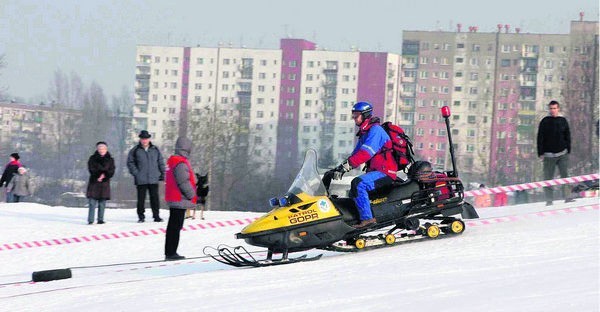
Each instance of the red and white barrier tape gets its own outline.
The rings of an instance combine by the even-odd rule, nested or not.
[[[67,238],[51,239],[17,243],[10,243],[0,244],[0,251],[7,250],[14,250],[38,247],[62,245],[94,241],[117,239],[143,236],[163,234],[167,231],[163,228],[158,229],[154,229],[134,231],[123,232],[107,234],[97,234],[93,235]],[[193,224],[187,225],[182,228],[183,231],[189,231],[213,229],[221,227],[238,226],[248,224],[254,221],[257,218],[246,218],[242,219],[221,221]]]
[[[580,212],[585,212],[595,210],[600,210],[600,204],[589,205],[583,206],[566,208],[553,210],[549,210],[529,213],[528,214],[507,216],[502,217],[498,217],[486,219],[481,219],[465,220],[465,224],[468,226],[479,226],[486,225],[509,222],[518,221],[528,219],[534,217],[544,217],[558,215],[570,214]]]
[[[572,177],[549,180],[534,182],[505,186],[468,191],[464,193],[465,197],[482,195],[487,194],[493,194],[510,192],[526,190],[538,188],[543,187],[567,184],[576,183],[592,180],[600,179],[600,174],[591,174],[585,175]]]

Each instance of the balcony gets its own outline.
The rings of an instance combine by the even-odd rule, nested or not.
[[[149,91],[149,86],[140,86],[135,88],[135,92],[140,93],[148,93]]]
[[[402,67],[404,69],[417,69],[418,67],[417,63],[405,63],[407,64],[403,64]]]
[[[527,96],[522,95],[519,97],[519,101],[535,101],[536,99],[535,95],[531,95]]]
[[[537,84],[536,81],[527,81],[521,80],[520,85],[520,86],[527,87],[536,87]]]
[[[533,110],[519,110],[518,113],[519,116],[535,116],[536,114],[537,113]]]
[[[527,51],[523,51],[522,53],[522,57],[525,58],[538,58],[538,54],[537,52]]]
[[[324,74],[325,73],[332,72],[337,72],[338,70],[338,66],[336,65],[330,65],[323,69]]]
[[[525,66],[521,67],[521,72],[530,73],[537,73],[538,71],[538,70],[537,66]]]
[[[404,76],[403,78],[402,76],[402,82],[412,83],[416,82],[416,77],[408,77]]]
[[[415,97],[416,93],[415,91],[402,91],[401,94],[402,97],[406,97],[410,98],[411,97]]]
[[[146,80],[150,79],[150,74],[136,74],[136,79],[139,80]]]
[[[329,87],[333,87],[337,86],[337,80],[326,80],[328,81],[323,81],[321,85],[326,88]]]

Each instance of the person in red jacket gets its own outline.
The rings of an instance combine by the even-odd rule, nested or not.
[[[180,231],[184,222],[186,209],[195,207],[197,200],[195,175],[188,159],[192,148],[192,141],[184,137],[179,137],[176,142],[175,147],[175,154],[168,159],[165,183],[165,199],[170,209],[170,214],[166,231],[165,244],[165,260],[178,260],[185,259],[185,257],[177,253],[180,235]]]
[[[9,158],[11,158],[9,162],[6,166],[0,179],[0,187],[4,186],[8,186],[9,183],[12,179],[14,175],[18,173],[18,168],[23,165],[19,162],[20,157],[18,153],[12,153]],[[13,202],[13,196],[7,187],[6,192],[6,202],[8,203]]]
[[[344,173],[365,163],[367,164],[367,173],[353,179],[351,183],[351,187],[350,194],[354,201],[358,209],[360,217],[360,223],[353,226],[358,229],[363,228],[375,223],[376,221],[372,214],[368,192],[392,184],[396,178],[398,169],[397,164],[392,154],[392,142],[389,136],[379,124],[380,120],[376,117],[372,117],[373,106],[367,102],[358,102],[353,106],[352,113],[352,117],[359,128],[357,135],[359,138],[356,146],[351,156],[339,166],[336,169],[337,174],[334,175],[334,179],[340,179]]]

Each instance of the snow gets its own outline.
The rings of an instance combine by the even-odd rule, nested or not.
[[[469,221],[464,234],[444,239],[428,240],[358,253],[337,253],[314,250],[305,252],[309,255],[325,254],[319,261],[260,268],[233,268],[202,257],[202,248],[221,244],[238,245],[243,243],[232,236],[244,226],[234,221],[258,217],[257,213],[208,211],[205,215],[207,220],[186,220],[186,231],[182,231],[179,253],[192,259],[176,262],[163,262],[164,233],[160,232],[167,224],[150,222],[138,224],[135,209],[108,209],[105,215],[106,225],[86,225],[87,209],[45,206],[31,203],[0,204],[0,310],[7,311],[217,311],[409,311],[429,309],[447,311],[599,311],[599,198],[589,198],[566,204],[557,201],[554,206],[546,207],[541,203],[482,209],[478,211],[482,219]],[[31,272],[72,267],[73,278],[48,282],[29,283]],[[135,262],[145,263],[84,268],[88,266]],[[33,243],[45,240],[52,245],[38,247]],[[80,238],[94,235],[100,239],[87,241]],[[260,250],[253,246],[245,246],[250,250]],[[168,211],[162,210],[163,217],[168,217]],[[149,235],[133,236],[142,231]]]

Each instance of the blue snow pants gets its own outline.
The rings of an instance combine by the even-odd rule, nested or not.
[[[372,171],[353,179],[351,183],[350,195],[353,199],[360,215],[360,220],[368,220],[373,218],[369,197],[369,191],[389,185],[393,184],[393,179],[381,172],[377,171]]]

